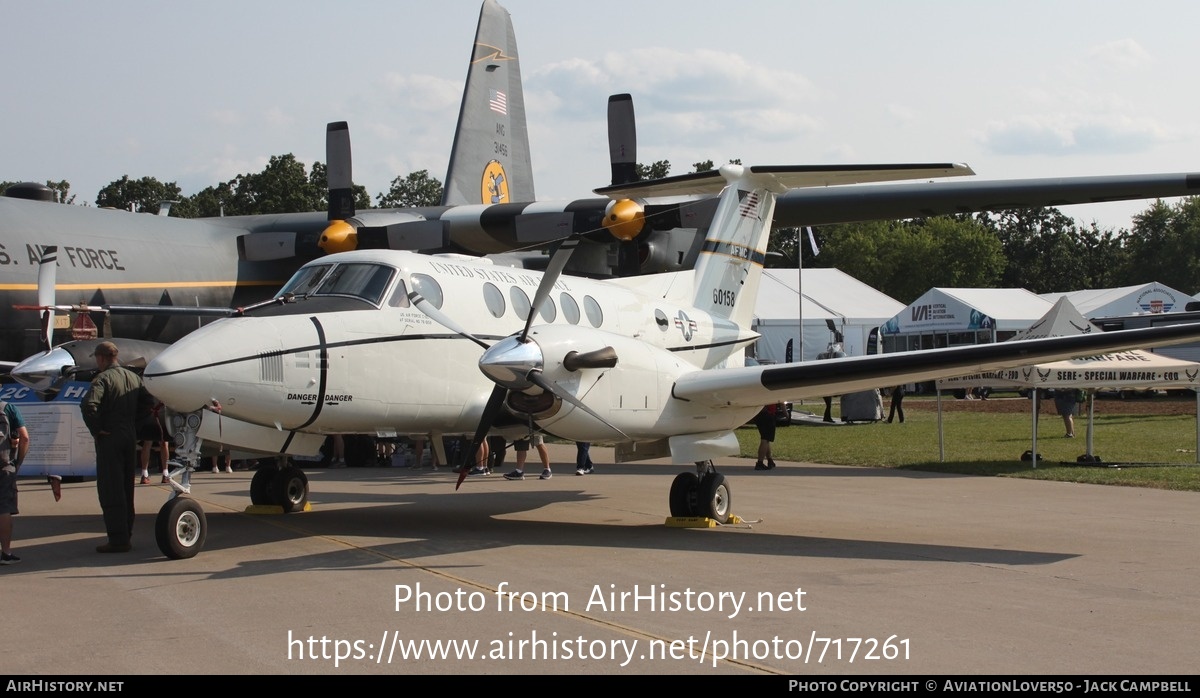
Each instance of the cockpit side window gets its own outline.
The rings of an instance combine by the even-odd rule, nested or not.
[[[302,296],[310,294],[316,289],[321,280],[333,265],[326,264],[307,266],[299,269],[283,287],[277,295],[277,297],[290,293],[297,296]]]
[[[336,266],[318,287],[314,295],[336,295],[357,297],[376,305],[379,304],[395,272],[393,268],[382,265],[366,263],[344,263]]]

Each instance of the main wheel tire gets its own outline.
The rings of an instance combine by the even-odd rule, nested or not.
[[[690,517],[700,515],[697,506],[697,493],[700,482],[696,474],[692,472],[682,472],[673,480],[669,494],[669,507],[672,517]]]
[[[723,474],[713,472],[708,474],[700,481],[697,498],[697,503],[700,510],[699,515],[713,519],[722,524],[728,523],[731,511],[731,492]]]
[[[309,489],[307,477],[299,467],[289,465],[281,469],[270,482],[271,503],[280,505],[285,513],[303,509],[308,501]]]
[[[252,478],[250,486],[250,496],[253,505],[268,505],[272,504],[271,484],[274,478],[279,472],[276,468],[269,465],[263,465],[255,473]]]
[[[195,500],[180,496],[171,499],[161,508],[156,518],[155,529],[156,542],[161,552],[170,559],[185,559],[193,557],[203,548],[206,539],[207,525],[206,517],[202,508]]]

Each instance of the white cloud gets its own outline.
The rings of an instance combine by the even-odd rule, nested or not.
[[[435,112],[449,108],[457,111],[461,99],[463,87],[461,82],[423,74],[412,74],[389,73],[382,78],[381,83],[387,94],[408,109],[425,112]]]
[[[1129,69],[1138,68],[1152,64],[1154,60],[1153,56],[1147,51],[1134,39],[1127,38],[1105,43],[1090,49],[1086,54],[1089,63],[1101,63],[1112,68]]]
[[[218,125],[227,127],[239,125],[241,122],[241,117],[237,111],[230,109],[217,109],[210,112],[210,119]]]
[[[294,125],[295,119],[289,115],[281,107],[271,107],[266,110],[263,115],[263,122],[273,129],[289,128]]]
[[[1135,153],[1147,151],[1171,138],[1167,130],[1151,119],[1138,119],[1117,115],[1100,115],[1023,116],[1003,121],[993,121],[987,124],[980,138],[981,143],[994,153],[1005,155],[1086,155]]]

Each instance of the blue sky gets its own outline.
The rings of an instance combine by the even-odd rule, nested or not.
[[[505,0],[513,17],[525,83],[533,162],[539,198],[577,198],[608,182],[605,103],[611,93],[631,92],[638,113],[640,161],[670,160],[677,174],[698,160],[740,158],[748,164],[955,161],[971,164],[981,179],[1200,171],[1199,97],[1192,85],[1200,4],[1192,2],[935,2],[809,2],[750,0],[738,5],[700,0],[590,3]],[[396,177],[423,168],[443,178],[478,10],[478,0],[316,3],[309,0],[183,3],[68,0],[4,5],[5,106],[0,112],[0,180],[67,179],[82,201],[122,174],[178,182],[186,195],[244,172],[259,171],[271,155],[291,152],[307,164],[324,158],[324,125],[339,119],[351,123],[356,181],[375,195]],[[1124,228],[1145,202],[1064,208],[1070,216]]]

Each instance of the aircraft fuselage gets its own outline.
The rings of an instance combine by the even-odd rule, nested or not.
[[[335,265],[374,265],[390,278],[362,296],[317,292],[241,317],[215,321],[162,352],[146,370],[148,388],[173,409],[188,412],[217,401],[224,416],[285,430],[334,433],[473,433],[494,384],[476,368],[482,351],[477,344],[443,327],[407,301],[407,281],[480,340],[491,344],[521,329],[542,273],[489,265],[478,261],[381,250],[344,253],[311,262],[295,276]],[[633,438],[734,428],[750,417],[745,407],[732,410],[690,409],[685,402],[671,400],[670,391],[677,375],[724,364],[757,336],[676,299],[669,300],[671,275],[658,275],[656,295],[631,280],[616,283],[561,276],[529,335],[545,355],[544,375],[591,405],[609,422]],[[615,438],[612,428],[568,404],[549,400],[535,409],[538,424],[565,438],[585,440]],[[571,351],[582,353],[609,346],[615,349],[621,371],[564,368],[562,358]],[[691,272],[681,272],[676,281],[691,293]]]
[[[0,289],[6,302],[0,304],[0,360],[17,360],[38,351],[37,313],[14,310],[13,304],[36,304],[38,264],[45,246],[58,246],[56,301],[65,304],[127,304],[230,307],[268,298],[298,265],[293,261],[247,263],[238,259],[237,237],[246,230],[207,220],[191,220],[0,197]],[[112,316],[111,335],[169,343],[198,327],[198,318],[158,318],[138,315]],[[68,319],[64,313],[55,340],[68,339]],[[104,317],[96,313],[92,320],[101,328]]]

